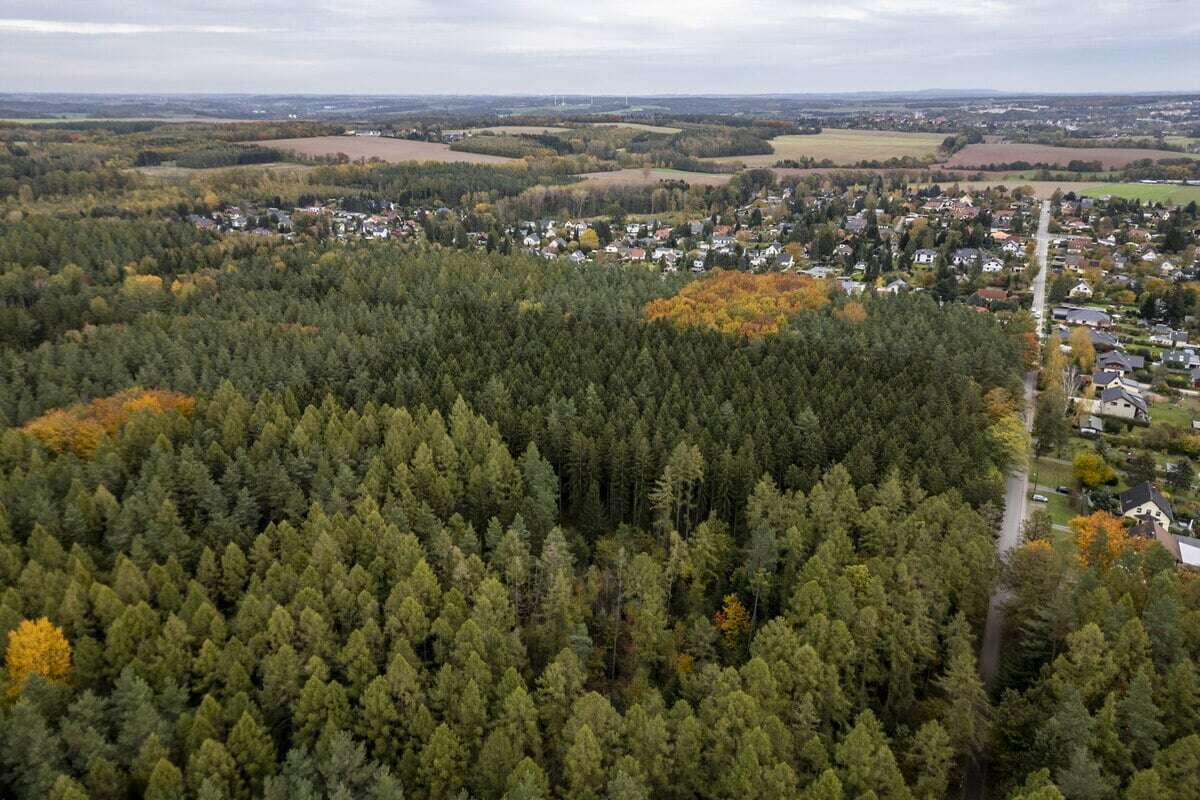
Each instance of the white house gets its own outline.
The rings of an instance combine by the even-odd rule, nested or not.
[[[1149,517],[1167,528],[1173,520],[1173,512],[1169,503],[1150,483],[1142,483],[1123,492],[1119,496],[1123,516],[1139,520]]]
[[[1073,298],[1077,298],[1090,299],[1094,293],[1088,281],[1081,281],[1071,288],[1070,295]]]

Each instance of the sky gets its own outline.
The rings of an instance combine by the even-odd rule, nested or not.
[[[1200,91],[1200,0],[625,0],[524,0],[0,0],[0,91],[405,94],[737,94],[964,89],[1069,92]]]

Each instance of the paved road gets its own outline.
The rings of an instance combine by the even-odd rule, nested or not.
[[[1026,515],[1029,480],[1027,470],[1009,473],[1006,485],[1005,507],[997,543],[998,554],[1002,560],[1021,543],[1022,524]],[[985,685],[990,689],[994,680],[1000,659],[1004,607],[1010,595],[1004,587],[998,587],[991,597],[985,625],[980,658],[980,672]],[[1043,201],[1038,230],[1036,255],[1041,266],[1033,286],[1033,309],[1038,313],[1038,336],[1044,338],[1046,281],[1048,269],[1047,258],[1050,239],[1048,228],[1050,215],[1048,201]],[[972,763],[967,772],[966,795],[969,800],[980,800],[987,782],[985,764]],[[1026,429],[1031,431],[1034,414],[1034,399],[1037,372],[1026,373],[1024,385]]]

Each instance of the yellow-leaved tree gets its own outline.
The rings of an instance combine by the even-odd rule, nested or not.
[[[36,620],[22,620],[16,629],[9,633],[5,662],[9,682],[8,693],[10,697],[16,696],[27,677],[35,673],[50,681],[61,682],[66,680],[70,671],[71,648],[61,629],[44,617]]]

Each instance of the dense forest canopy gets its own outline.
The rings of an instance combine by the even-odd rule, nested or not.
[[[1200,585],[1156,546],[1096,559],[1033,541],[1007,566],[997,562],[994,531],[1006,470],[1024,457],[1018,417],[1028,329],[924,294],[849,297],[827,282],[730,274],[701,282],[636,266],[572,262],[448,246],[303,235],[220,235],[188,221],[190,214],[249,197],[264,206],[336,186],[365,207],[385,198],[452,204],[453,233],[501,206],[514,215],[569,198],[568,172],[483,165],[324,165],[289,183],[242,173],[152,190],[101,155],[78,162],[95,183],[55,184],[8,145],[19,174],[0,227],[0,797],[66,800],[300,798],[764,798],[930,800],[957,795],[974,758],[991,760],[990,798],[1193,798],[1199,795]],[[760,172],[737,177],[727,188],[675,186],[581,195],[615,227],[625,201],[707,210],[742,200],[775,179]],[[1014,647],[993,697],[977,675],[978,634],[997,580],[1013,587]],[[141,152],[162,132],[131,125],[127,131],[79,129],[80,146]],[[832,238],[830,222],[846,205],[827,185],[824,202],[797,215],[798,235]]]

